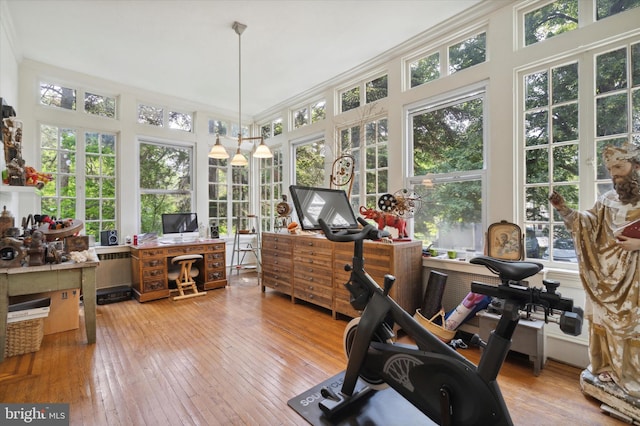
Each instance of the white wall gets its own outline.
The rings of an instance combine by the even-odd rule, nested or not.
[[[7,103],[14,106],[14,108],[18,108],[18,88],[17,84],[18,78],[18,63],[19,59],[16,55],[14,34],[13,27],[6,2],[2,1],[0,4],[0,97],[5,98]]]
[[[19,107],[18,98],[19,89],[18,84],[18,79],[19,59],[16,53],[15,36],[12,23],[6,2],[2,1],[0,4],[0,96],[6,104],[13,106],[17,111]],[[6,206],[7,210],[16,218],[21,200],[26,198],[23,205],[30,201],[29,194],[24,192],[7,192],[0,181],[0,209]],[[6,168],[4,153],[0,154],[0,171]]]

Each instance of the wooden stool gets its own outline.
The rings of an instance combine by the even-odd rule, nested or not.
[[[206,292],[199,292],[194,278],[198,276],[199,272],[198,268],[193,266],[196,261],[202,259],[202,255],[193,254],[195,255],[183,255],[172,258],[171,263],[180,265],[180,270],[170,271],[168,273],[168,280],[175,280],[177,288],[175,289],[179,292],[178,296],[173,297],[173,300],[177,300],[206,295]],[[192,290],[191,294],[185,294],[185,290]]]

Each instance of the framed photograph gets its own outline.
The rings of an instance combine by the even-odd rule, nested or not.
[[[524,252],[523,242],[524,238],[521,229],[518,225],[504,221],[493,224],[489,226],[486,239],[487,251],[487,256],[505,260],[522,260]]]

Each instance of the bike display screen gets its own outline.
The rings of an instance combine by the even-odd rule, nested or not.
[[[322,218],[331,229],[357,229],[359,226],[347,196],[344,190],[299,186],[293,185],[289,188],[299,220],[300,226],[305,230],[322,230],[317,220]]]

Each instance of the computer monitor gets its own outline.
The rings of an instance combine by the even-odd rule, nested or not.
[[[172,213],[168,214],[162,214],[162,228],[164,236],[170,238],[177,240],[197,238],[199,229],[197,214],[195,213]]]
[[[320,230],[321,228],[318,222],[319,217],[323,219],[331,229],[357,229],[359,226],[347,196],[344,190],[310,187],[291,185],[289,188],[299,220],[300,226],[305,230]]]

